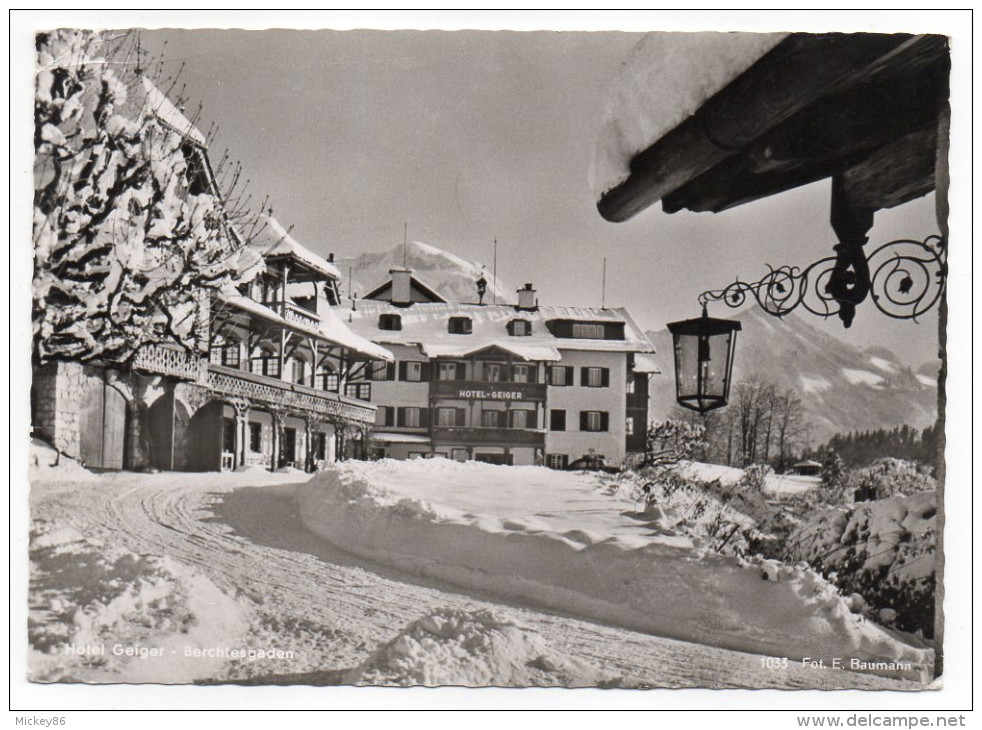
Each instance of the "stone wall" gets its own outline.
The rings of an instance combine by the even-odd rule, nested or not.
[[[34,370],[32,427],[55,448],[69,456],[78,458],[80,454],[80,413],[81,395],[85,392],[87,376],[81,364],[72,362],[52,362]]]

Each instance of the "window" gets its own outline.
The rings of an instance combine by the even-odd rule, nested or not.
[[[549,468],[554,469],[565,469],[568,465],[568,454],[551,453],[546,456],[546,463]]]
[[[608,432],[609,416],[608,412],[599,411],[580,411],[580,430],[587,432]]]
[[[470,317],[450,317],[448,321],[448,332],[451,334],[455,334],[464,335],[472,333],[472,321]]]
[[[438,368],[438,378],[445,381],[460,380],[464,379],[465,363],[449,362],[440,362]]]
[[[516,429],[522,429],[535,428],[535,415],[534,411],[526,409],[515,409],[510,412],[511,418],[511,428]]]
[[[604,339],[605,335],[604,325],[601,323],[594,323],[574,322],[572,325],[572,337],[579,339]]]
[[[626,393],[629,395],[635,394],[636,390],[636,382],[634,377],[629,376],[626,383]]]
[[[227,343],[219,347],[212,349],[210,359],[211,363],[220,364],[229,367],[238,368],[240,364],[240,351],[238,343]]]
[[[251,372],[272,377],[280,377],[280,364],[278,356],[268,353],[264,353],[258,357],[252,359],[250,365]]]
[[[366,401],[371,401],[371,383],[349,383],[345,385],[345,396]]]
[[[634,421],[635,420],[633,416],[627,416],[625,424],[625,432],[627,436],[633,436],[635,432]]]
[[[421,411],[420,407],[400,407],[397,411],[398,418],[397,423],[398,427],[413,428],[419,428],[423,426]]]
[[[456,425],[457,417],[457,408],[441,407],[437,409],[437,426],[444,427],[453,427]]]
[[[484,371],[484,382],[499,382],[502,380],[503,368],[502,364],[498,363],[484,363],[483,369]]]
[[[514,319],[509,322],[508,327],[508,331],[511,336],[530,336],[532,333],[532,328],[530,320],[520,319]]]
[[[401,322],[401,317],[399,314],[389,313],[379,314],[378,327],[380,330],[393,331],[399,331],[402,329]]]
[[[481,423],[483,428],[497,428],[499,425],[499,411],[489,410],[484,410],[481,415]]]
[[[573,368],[562,366],[551,366],[549,369],[549,384],[555,386],[567,386],[573,384]]]
[[[327,438],[327,434],[323,432],[319,432],[314,435],[314,448],[315,458],[322,461],[326,459],[327,449],[326,450]]]
[[[581,369],[581,385],[585,387],[609,387],[609,368],[585,367]]]
[[[394,371],[394,363],[375,362],[370,365],[370,379],[374,381],[387,381],[393,379]]]
[[[322,390],[336,393],[339,389],[339,377],[336,373],[330,372],[325,372],[320,375],[320,382],[319,384]]]
[[[262,427],[260,423],[254,422],[249,422],[249,448],[250,452],[257,453],[261,452],[261,443]]]
[[[514,365],[512,369],[512,382],[519,383],[529,383],[529,365]]]
[[[428,381],[430,377],[429,363],[418,361],[403,361],[398,364],[399,381],[416,382]]]
[[[376,410],[375,425],[378,426],[392,426],[393,408],[386,406],[378,406]]]
[[[566,431],[566,411],[563,409],[552,409],[550,412],[550,431]]]

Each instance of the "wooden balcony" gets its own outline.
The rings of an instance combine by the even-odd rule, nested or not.
[[[432,382],[431,393],[432,397],[468,400],[517,401],[546,401],[546,385],[542,383],[496,382],[454,380],[436,380]]]
[[[141,348],[134,357],[131,367],[135,370],[161,375],[169,376],[190,381],[198,381],[203,379],[205,375],[205,362],[200,356],[188,353],[184,350],[157,345],[149,345]]]
[[[290,302],[283,304],[282,315],[287,322],[293,324],[303,327],[307,329],[316,330],[320,330],[320,320],[316,313],[312,312]]]
[[[464,427],[441,427],[437,426],[432,429],[432,439],[434,444],[489,445],[506,446],[522,446],[545,447],[545,432],[541,430],[527,429]]]
[[[279,407],[326,417],[335,416],[365,424],[374,424],[376,407],[367,403],[328,391],[320,390],[307,386],[215,364],[208,364],[204,386],[213,392],[224,396],[245,398],[260,406]]]

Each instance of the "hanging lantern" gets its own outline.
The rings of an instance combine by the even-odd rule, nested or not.
[[[739,322],[708,317],[704,305],[702,317],[667,324],[673,338],[676,379],[677,401],[681,406],[703,413],[726,405],[728,400],[737,331],[742,328]]]

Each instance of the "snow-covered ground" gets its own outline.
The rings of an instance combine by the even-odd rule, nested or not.
[[[643,632],[801,661],[807,656],[831,664],[836,658],[890,664],[887,674],[924,679],[933,668],[933,654],[929,648],[908,645],[880,627],[851,612],[834,587],[809,568],[743,560],[711,553],[688,537],[652,524],[651,517],[637,513],[628,498],[617,499],[603,491],[594,476],[557,472],[538,467],[508,467],[439,459],[410,461],[348,462],[308,482],[298,493],[301,518],[308,528],[348,551],[374,561],[463,587]]]
[[[307,475],[252,472],[237,474],[87,474],[63,461],[52,469],[50,455],[36,454],[31,497],[32,516],[28,676],[36,681],[226,681],[268,683],[469,684],[651,687],[845,687],[913,689],[924,685],[873,674],[807,666],[791,661],[787,668],[769,669],[761,655],[719,648],[712,633],[687,643],[627,627],[615,620],[599,620],[577,600],[546,611],[540,601],[498,594],[495,580],[473,587],[428,575],[394,560],[370,560],[338,549],[339,535],[322,536],[303,525],[301,505],[308,521],[333,477],[319,476],[316,483],[296,484]],[[606,556],[645,538],[643,524],[619,514],[624,508],[591,493],[585,477],[530,469],[526,487],[556,490],[563,481],[573,490],[559,510],[547,493],[528,492],[528,504],[489,494],[486,479],[470,503],[433,506],[433,515],[408,504],[368,510],[363,524],[386,514],[394,525],[416,524],[422,539],[406,538],[405,547],[423,546],[436,513],[463,520],[464,538],[483,530],[507,543],[534,538],[537,530],[568,533],[551,556],[568,556],[592,542]],[[336,485],[367,466],[352,463],[332,472]],[[708,597],[706,611],[724,603],[726,584],[721,594]],[[405,481],[407,489],[424,489],[423,473]],[[410,471],[444,466],[428,462],[406,465]],[[341,508],[349,516],[359,511],[355,503]],[[511,564],[510,572],[521,575],[525,566]],[[433,490],[441,476],[437,470],[429,481]],[[778,585],[757,579],[762,590]],[[732,567],[726,572],[742,575],[744,568]],[[656,550],[672,550],[663,540]]]

